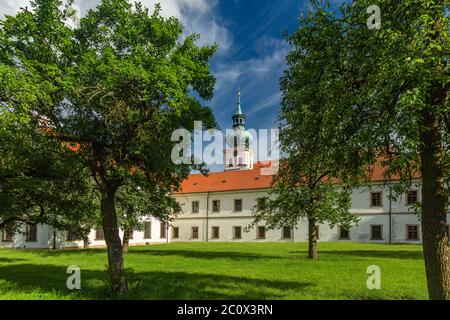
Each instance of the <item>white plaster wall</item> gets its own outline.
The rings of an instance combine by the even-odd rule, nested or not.
[[[266,230],[266,239],[257,239],[255,229],[243,234],[241,240],[233,239],[233,226],[240,226],[244,228],[252,222],[252,212],[256,204],[257,198],[267,195],[267,190],[243,191],[205,193],[178,195],[174,197],[182,206],[184,212],[175,218],[172,226],[179,227],[179,238],[170,241],[206,241],[206,236],[208,232],[208,241],[214,242],[229,241],[255,241],[259,242],[296,241],[308,241],[307,231],[307,221],[303,220],[294,229],[292,239],[282,239],[282,230]],[[414,243],[420,243],[421,241],[406,240],[406,224],[420,224],[419,219],[410,206],[407,206],[405,196],[389,203],[389,193],[387,188],[381,184],[375,184],[370,187],[363,187],[354,190],[351,196],[352,200],[351,212],[359,217],[359,222],[350,228],[350,240],[339,239],[338,226],[332,228],[327,224],[321,224],[319,228],[319,241],[356,242],[389,243],[389,230],[392,229],[391,242]],[[371,240],[370,235],[370,225],[383,225],[383,240]],[[370,207],[370,193],[372,192],[382,191],[382,207]],[[243,212],[234,212],[234,199],[243,199]],[[212,213],[212,200],[220,200],[220,213]],[[194,225],[199,227],[199,239],[191,239],[191,229]],[[211,239],[213,226],[219,226],[220,239]],[[199,213],[192,213],[192,201],[199,201]],[[209,205],[208,224],[206,220],[207,201]],[[419,190],[419,201],[421,198],[420,189],[417,185],[412,188]],[[389,220],[389,212],[390,208],[392,218],[390,227]],[[450,210],[447,219],[450,224]],[[258,225],[264,225],[263,221]]]
[[[38,224],[37,227],[37,241],[26,241],[25,231],[26,229],[24,225],[19,232],[13,236],[13,241],[7,242],[0,241],[0,247],[5,248],[20,248],[29,249],[44,248],[48,248],[49,234],[50,229],[48,225]],[[0,239],[3,239],[2,231],[0,231]]]
[[[166,232],[166,238],[160,238],[160,228],[161,224],[159,220],[154,218],[147,219],[145,220],[151,222],[151,239],[144,239],[144,231],[134,231],[133,235],[133,239],[130,239],[129,242],[130,246],[137,245],[142,245],[156,243],[166,243],[169,238],[169,232]],[[96,231],[94,229],[90,231],[89,238],[89,247],[102,247],[106,246],[106,242],[103,240],[95,240]],[[72,242],[64,241],[63,247],[83,247],[83,241],[74,241]],[[123,230],[119,230],[119,234],[122,240],[123,238]]]

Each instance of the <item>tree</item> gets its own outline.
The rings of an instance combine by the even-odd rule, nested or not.
[[[1,113],[0,118],[1,129],[0,134],[0,227],[7,226],[11,232],[17,231],[23,223],[31,224],[46,223],[56,227],[61,227],[63,220],[76,217],[77,221],[81,221],[83,216],[93,208],[92,185],[89,181],[89,175],[72,155],[72,151],[65,146],[50,140],[47,133],[36,126],[34,118],[23,121],[18,118],[12,118],[9,114]]]
[[[142,231],[144,227],[145,218],[153,217],[158,219],[163,222],[169,221],[173,215],[181,211],[179,204],[170,195],[170,190],[167,186],[150,184],[146,187],[137,186],[132,184],[123,186],[117,191],[117,208],[119,219],[119,225],[124,232],[122,243],[122,248],[124,253],[128,252],[130,238],[133,231]]]
[[[317,242],[318,238],[317,229],[317,224],[328,223],[332,228],[338,224],[345,228],[358,221],[357,217],[349,213],[350,205],[350,199],[348,191],[322,179],[311,175],[306,178],[292,178],[295,176],[286,169],[281,169],[277,175],[267,198],[260,198],[261,203],[261,207],[256,211],[254,225],[261,220],[265,221],[268,228],[281,228],[287,226],[297,226],[300,221],[306,218],[308,222],[308,257],[312,259],[319,259]]]
[[[332,9],[326,2],[314,1],[311,12],[301,19],[300,27],[289,39],[294,48],[288,59],[289,71],[285,80],[293,100],[298,99],[302,104],[301,91],[314,85],[316,95],[313,112],[324,115],[324,122],[336,136],[343,137],[344,144],[337,154],[332,155],[336,160],[335,165],[361,181],[370,176],[370,169],[375,165],[382,166],[387,180],[394,179],[399,180],[393,191],[401,194],[409,188],[414,177],[420,176],[422,180],[422,200],[420,208],[425,263],[429,295],[431,299],[450,299],[450,265],[446,216],[448,207],[449,189],[444,187],[450,173],[450,124],[449,120],[450,108],[448,101],[450,89],[450,75],[448,67],[449,39],[448,2],[442,0],[401,2],[389,0],[384,0],[377,3],[381,10],[381,28],[368,28],[366,23],[368,19],[367,8],[371,5],[370,1],[361,1],[341,5],[338,10]],[[301,77],[314,72],[313,68],[322,66],[322,74],[314,84]],[[337,149],[323,151],[334,153]]]
[[[43,84],[47,98],[38,100],[33,109],[52,131],[51,138],[62,143],[75,143],[81,146],[75,157],[90,173],[101,196],[100,204],[108,256],[108,263],[113,294],[121,294],[127,292],[122,250],[116,211],[116,194],[118,189],[131,181],[146,181],[142,185],[161,185],[168,189],[176,189],[191,170],[191,164],[174,164],[171,160],[171,153],[174,143],[170,140],[172,131],[180,127],[193,130],[194,120],[203,121],[205,127],[210,128],[216,125],[210,109],[201,105],[190,93],[196,91],[201,98],[211,99],[215,80],[209,70],[209,60],[215,51],[216,47],[196,47],[198,35],[190,35],[180,41],[183,28],[176,18],[162,18],[158,5],[151,15],[141,4],[132,5],[126,0],[103,0],[96,9],[89,11],[75,27],[69,21],[73,12],[69,7],[72,1],[66,3],[56,0],[36,0],[32,2],[32,10],[24,9],[14,17],[7,17],[1,24],[1,45],[6,53],[3,60],[17,69],[25,69],[36,82]]]

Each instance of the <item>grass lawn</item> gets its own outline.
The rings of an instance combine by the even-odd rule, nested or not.
[[[319,243],[320,261],[307,260],[307,243],[181,243],[133,247],[125,257],[131,291],[128,298],[135,299],[427,299],[424,266],[420,245],[390,245],[343,243]],[[54,252],[45,250],[26,251],[0,249],[0,299],[107,299],[106,251],[102,249]],[[66,287],[66,270],[69,265],[78,265],[81,269],[81,290],[69,291]],[[366,286],[368,276],[366,272],[368,265],[378,265],[381,269],[381,290],[368,290]]]

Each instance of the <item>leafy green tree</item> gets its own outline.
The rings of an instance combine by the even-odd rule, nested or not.
[[[116,210],[116,194],[119,188],[130,183],[144,187],[152,183],[162,185],[169,189],[176,189],[191,170],[191,164],[178,165],[171,162],[171,152],[174,144],[171,140],[172,131],[181,127],[193,130],[194,120],[202,121],[207,128],[216,126],[210,109],[201,105],[190,93],[196,91],[201,98],[211,99],[215,80],[209,69],[209,60],[215,52],[215,47],[196,47],[197,35],[190,35],[180,41],[183,29],[177,18],[162,18],[158,5],[152,15],[139,2],[133,6],[128,0],[103,0],[95,10],[91,10],[75,26],[70,20],[73,15],[70,5],[72,1],[66,3],[56,0],[34,0],[31,5],[33,10],[23,9],[14,17],[8,17],[1,22],[0,42],[4,51],[3,58],[4,63],[14,68],[26,71],[35,82],[40,84],[45,95],[33,105],[33,110],[51,130],[51,138],[62,143],[75,143],[81,145],[75,156],[84,169],[89,171],[101,196],[100,205],[108,255],[108,263],[113,293],[120,294],[127,292],[121,241]]]
[[[120,187],[117,193],[116,203],[119,225],[124,233],[122,241],[122,246],[124,254],[128,252],[129,242],[131,235],[133,231],[142,231],[144,228],[144,223],[146,218],[154,217],[163,222],[169,222],[172,216],[181,210],[178,203],[170,195],[171,189],[166,186],[151,183],[148,187],[144,187],[133,185],[127,185]]]
[[[84,215],[92,209],[92,185],[89,181],[89,173],[71,156],[72,152],[65,146],[50,140],[46,132],[36,128],[33,124],[34,120],[23,122],[19,120],[14,121],[8,116],[0,113],[0,122],[3,126],[0,135],[0,227],[7,225],[10,231],[17,231],[21,224],[25,223],[29,224],[44,223],[57,226],[59,221],[75,216],[79,217]]]
[[[444,0],[420,1],[404,1],[383,0],[376,2],[381,10],[381,28],[369,28],[367,8],[374,3],[366,0],[343,4],[335,11],[324,1],[313,1],[310,12],[301,19],[300,27],[290,38],[293,49],[288,58],[289,70],[285,78],[285,87],[293,101],[298,100],[299,107],[304,103],[302,95],[304,90],[309,91],[314,88],[316,96],[307,108],[318,115],[334,135],[343,141],[342,148],[323,149],[324,154],[330,153],[335,159],[335,166],[361,182],[369,179],[374,165],[384,167],[385,178],[398,180],[393,189],[394,193],[403,193],[410,188],[413,178],[420,174],[422,181],[422,199],[419,212],[421,220],[423,245],[429,295],[431,299],[450,299],[450,262],[448,248],[447,219],[449,192],[445,185],[450,173],[449,106],[450,75],[448,66],[449,56],[449,2]],[[316,72],[315,68],[320,68],[321,75],[312,83],[305,77]],[[311,127],[298,127],[299,133]]]

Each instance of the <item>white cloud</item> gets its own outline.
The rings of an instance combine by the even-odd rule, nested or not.
[[[22,7],[29,5],[29,0],[8,0],[6,1],[1,1],[0,4],[0,17],[4,15],[13,15]]]
[[[209,0],[140,0],[141,3],[152,11],[156,3],[161,3],[161,12],[163,16],[168,17],[172,16],[177,17],[186,28],[185,32],[189,34],[192,33],[198,33],[201,37],[199,43],[201,45],[210,45],[216,42],[219,46],[219,52],[225,52],[231,47],[232,41],[231,35],[225,27],[219,23],[216,17],[217,2]],[[14,15],[22,7],[29,6],[30,0],[9,0],[0,2],[0,18],[4,15]],[[80,15],[85,15],[88,10],[94,8],[101,0],[75,0],[75,8],[80,11]]]
[[[215,108],[216,114],[220,117],[227,117],[234,109],[234,97],[237,86],[240,86],[242,91],[242,106],[244,114],[256,116],[260,112],[265,112],[278,106],[281,96],[279,86],[279,79],[282,75],[286,67],[285,58],[289,48],[288,44],[282,40],[262,37],[257,47],[260,57],[243,60],[227,62],[218,65],[213,71],[217,79],[215,94],[212,104]]]

